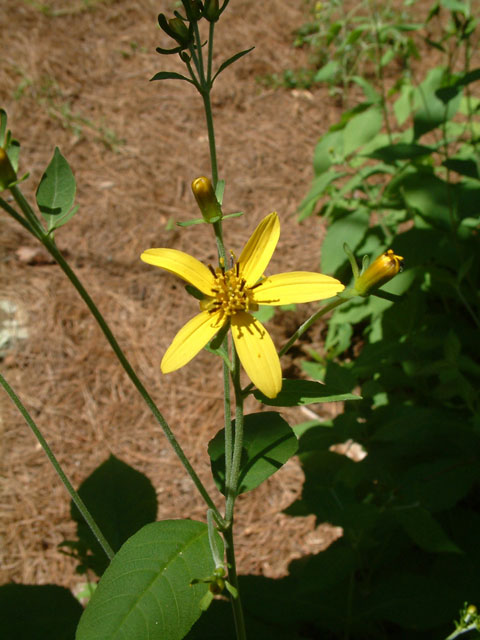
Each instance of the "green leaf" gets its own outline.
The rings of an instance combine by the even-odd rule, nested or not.
[[[313,80],[318,83],[325,82],[333,82],[341,69],[340,65],[337,61],[331,60],[326,64],[319,69],[314,76]]]
[[[416,90],[416,100],[420,106],[414,116],[414,135],[415,139],[432,130],[453,117],[457,111],[460,104],[462,96],[460,90],[447,104],[437,95],[438,90],[449,88],[445,84],[445,74],[442,68],[438,67],[431,70],[424,81]]]
[[[212,84],[217,76],[229,66],[237,60],[252,51],[256,47],[252,47],[248,49],[239,52],[228,59],[222,63],[219,67],[212,80]]]
[[[0,615],[2,635],[6,640],[74,640],[76,628],[82,612],[82,607],[69,590],[63,587],[55,585],[40,585],[7,584],[0,587]]]
[[[148,524],[127,541],[116,555],[100,581],[98,586],[80,621],[77,632],[76,640],[170,640],[181,640],[201,614],[200,603],[208,588],[207,584],[199,583],[191,586],[192,580],[205,577],[213,573],[214,565],[208,541],[207,524],[190,520],[167,520]]]
[[[177,79],[186,81],[193,84],[192,80],[181,74],[174,72],[162,71],[154,75],[150,80],[151,81],[170,79]]]
[[[366,155],[369,157],[381,160],[388,163],[393,164],[398,160],[408,160],[423,156],[432,154],[435,150],[433,148],[417,144],[397,143],[398,144],[388,145],[377,149]]]
[[[268,398],[257,390],[253,394],[261,403],[271,406],[301,406],[315,403],[330,402],[335,402],[351,400],[361,400],[360,396],[350,393],[340,391],[327,384],[313,381],[303,380],[292,380],[284,379],[281,392],[274,398]]]
[[[254,489],[266,479],[272,475],[291,457],[296,453],[298,445],[297,439],[288,423],[277,412],[264,412],[246,415],[244,422],[244,434],[240,473],[238,494]],[[224,432],[222,428],[210,442],[208,448],[215,483],[221,492],[225,494],[225,447]],[[236,421],[231,421],[234,429]]]
[[[156,521],[157,501],[155,489],[146,476],[112,455],[96,469],[80,486],[78,492],[112,548],[116,552],[126,540],[144,525]],[[79,558],[85,566],[94,570],[100,576],[109,564],[104,551],[83,519],[76,506],[71,502],[71,517],[77,524],[77,535],[80,542],[75,545],[79,550]]]
[[[76,212],[77,208],[72,209],[75,198],[76,186],[74,175],[67,161],[56,146],[51,162],[42,177],[36,193],[36,198],[38,207],[47,223],[48,231],[54,230],[67,222]]]
[[[407,534],[418,546],[426,551],[434,553],[450,552],[451,553],[461,553],[459,547],[452,541],[448,537],[438,522],[433,517],[430,512],[419,506],[408,508],[399,508],[392,511],[395,519],[402,527]]]
[[[383,122],[383,116],[382,111],[377,105],[352,118],[347,124],[343,132],[344,142],[343,151],[346,156],[353,152],[376,136],[381,129]]]
[[[334,222],[329,226],[322,246],[321,259],[321,269],[323,273],[333,274],[348,260],[343,250],[343,246],[345,242],[349,245],[354,252],[363,239],[368,228],[370,217],[369,211],[365,209],[359,208],[356,212],[349,214]]]
[[[343,150],[343,130],[338,130],[329,132],[320,139],[315,148],[313,161],[315,174],[318,176],[328,170],[332,164],[342,163],[344,155]]]

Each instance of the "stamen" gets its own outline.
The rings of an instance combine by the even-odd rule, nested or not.
[[[208,267],[213,276],[216,277],[217,275],[211,264],[208,264]]]
[[[236,276],[239,277],[239,270],[240,266],[238,262],[237,262],[235,266],[236,272]]]
[[[262,281],[258,282],[252,286],[248,288],[252,289],[250,290],[254,289],[263,284],[264,280],[260,280]]]

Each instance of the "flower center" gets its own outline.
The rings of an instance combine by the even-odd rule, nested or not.
[[[215,295],[209,306],[209,312],[214,313],[219,311],[225,316],[230,316],[238,312],[256,308],[257,306],[253,301],[252,288],[246,287],[246,281],[241,275],[239,263],[237,261],[231,269],[225,271],[224,267],[220,267],[215,270],[210,267],[215,279],[215,286],[212,288]]]

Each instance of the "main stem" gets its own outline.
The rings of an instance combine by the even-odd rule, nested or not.
[[[43,243],[62,269],[86,304],[92,314],[96,320],[125,371],[150,409],[163,431],[169,442],[209,508],[213,511],[217,519],[221,520],[221,516],[212,499],[193,468],[160,411],[142,383],[120,347],[110,328],[90,296],[53,241],[50,237],[45,236]]]

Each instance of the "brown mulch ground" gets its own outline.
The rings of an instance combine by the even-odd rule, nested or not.
[[[87,11],[80,0],[51,1],[59,15],[44,15],[33,2],[0,0],[0,103],[9,113],[9,126],[22,144],[21,172],[31,171],[23,191],[31,197],[56,144],[68,159],[77,178],[79,214],[57,234],[57,240],[98,305],[210,491],[218,496],[211,480],[206,445],[222,424],[221,371],[205,351],[181,371],[162,377],[158,365],[175,332],[197,309],[178,280],[139,261],[143,248],[169,245],[213,262],[215,245],[207,224],[181,230],[172,223],[198,216],[189,185],[194,177],[209,173],[208,147],[200,98],[186,82],[148,82],[157,70],[183,70],[176,56],[161,58],[154,47],[170,45],[155,25],[158,11],[171,12],[173,3],[149,0],[97,2]],[[0,246],[0,320],[16,330],[2,351],[2,370],[25,404],[76,486],[111,453],[149,475],[159,495],[158,519],[187,517],[205,519],[205,508],[148,409],[143,404],[84,305],[57,266],[35,251],[35,241],[3,213]],[[294,211],[310,185],[314,144],[341,112],[322,87],[309,91],[273,90],[259,84],[258,76],[303,65],[306,53],[292,48],[292,31],[307,20],[303,0],[270,2],[260,17],[257,0],[232,0],[216,32],[217,63],[254,43],[257,48],[218,78],[213,95],[220,174],[226,181],[225,212],[243,210],[246,215],[225,224],[226,245],[238,252],[258,221],[273,209],[279,212],[283,231],[270,270],[317,269],[323,231],[318,218],[299,226]],[[0,426],[2,448],[0,512],[0,582],[78,584],[74,562],[58,552],[57,545],[75,532],[69,517],[69,498],[30,431],[2,392]],[[323,525],[315,530],[314,518],[290,518],[280,512],[301,494],[303,475],[295,458],[262,486],[238,499],[237,542],[240,572],[282,576],[293,558],[325,548],[339,532]],[[275,317],[270,326],[276,343],[281,345],[310,311],[302,308]],[[321,325],[308,335],[311,347],[321,349]],[[284,412],[292,424],[306,419],[300,409]],[[332,407],[313,407],[322,416]]]

